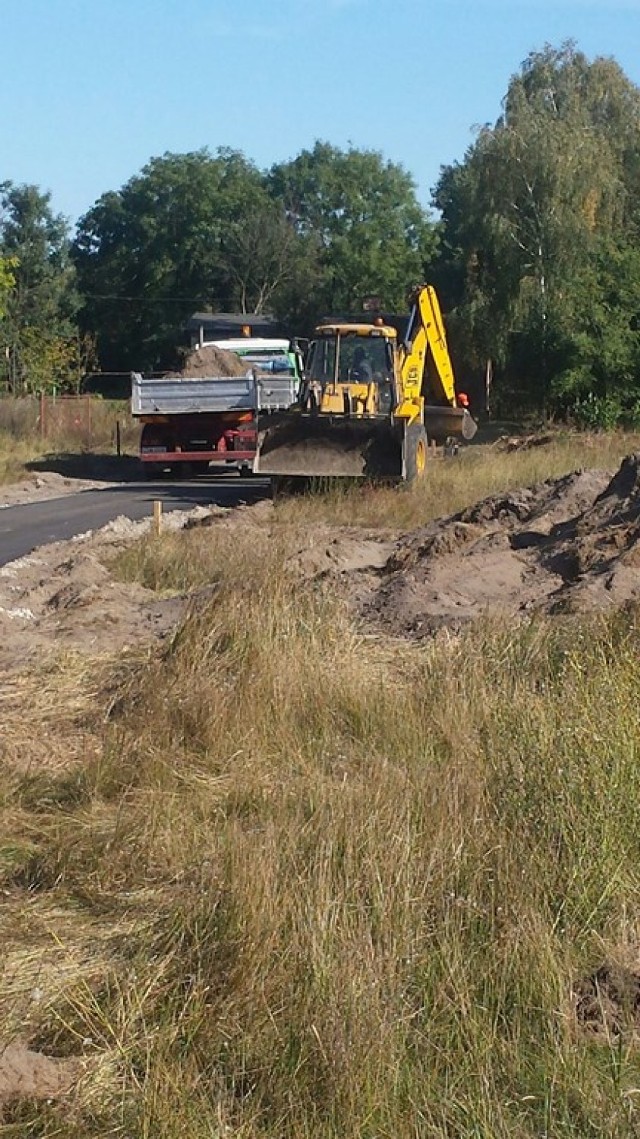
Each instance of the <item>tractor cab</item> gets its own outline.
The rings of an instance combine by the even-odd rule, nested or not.
[[[391,328],[341,324],[320,326],[309,349],[303,391],[312,407],[324,412],[342,414],[346,411],[352,415],[378,415],[390,412],[395,402],[394,355],[396,332]]]

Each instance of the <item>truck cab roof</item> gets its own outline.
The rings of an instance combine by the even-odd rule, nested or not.
[[[254,355],[261,352],[271,355],[290,350],[290,340],[282,338],[241,337],[235,338],[205,341],[196,347],[203,348],[211,346],[216,348],[234,352],[241,355]]]

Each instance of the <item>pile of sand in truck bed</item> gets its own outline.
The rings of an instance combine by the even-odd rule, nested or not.
[[[375,542],[362,543],[360,559],[354,557],[352,536],[334,537],[330,558],[316,559],[315,577],[335,577],[361,619],[392,635],[425,637],[443,627],[456,629],[483,614],[523,615],[534,612],[560,615],[610,609],[640,598],[640,453],[628,455],[613,478],[607,471],[584,470],[483,500],[468,509],[430,523],[393,541]]]
[[[246,375],[250,365],[234,352],[218,348],[212,345],[193,349],[185,359],[180,371],[168,374],[173,377],[192,377],[197,378],[212,377],[237,377]]]

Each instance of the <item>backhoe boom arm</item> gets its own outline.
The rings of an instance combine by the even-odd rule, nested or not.
[[[448,349],[442,314],[435,289],[430,284],[417,287],[412,294],[412,308],[404,346],[404,354],[401,360],[401,373],[405,390],[411,387],[419,375],[421,384],[428,349],[435,365],[434,374],[431,378],[436,398],[452,407],[456,407],[455,383],[453,369]]]

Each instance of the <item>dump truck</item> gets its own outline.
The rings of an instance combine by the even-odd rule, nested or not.
[[[246,474],[252,470],[257,441],[256,400],[262,397],[265,414],[272,411],[271,391],[279,408],[296,399],[301,377],[301,353],[296,343],[284,339],[247,336],[202,342],[192,349],[179,373],[152,378],[133,373],[131,382],[132,414],[141,423],[140,456],[144,472],[150,477],[169,469],[175,475],[205,473],[211,463],[237,466]]]
[[[457,392],[439,301],[432,285],[417,285],[410,294],[410,313],[403,332],[379,315],[369,323],[331,320],[318,325],[311,342],[298,398],[287,410],[269,416],[259,415],[255,473],[271,476],[274,487],[284,480],[319,477],[386,478],[410,482],[424,475],[429,442],[445,445],[461,439],[470,440],[478,429],[468,409],[467,396]]]
[[[254,369],[241,376],[205,375],[155,378],[132,372],[131,379],[131,413],[142,424],[140,457],[145,475],[151,478],[167,470],[176,475],[205,473],[211,463],[238,466],[244,474],[252,471],[256,446],[258,413],[266,417],[290,406],[297,396],[299,379],[291,374],[262,374]]]

